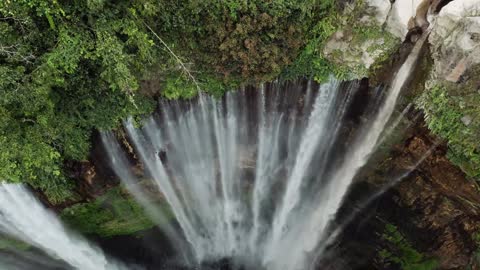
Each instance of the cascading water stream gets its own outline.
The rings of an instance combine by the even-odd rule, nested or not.
[[[89,243],[81,237],[72,233],[65,228],[54,214],[50,212],[41,205],[26,188],[20,185],[12,184],[0,184],[0,232],[23,241],[44,251],[56,259],[62,260],[75,269],[88,270],[118,270],[127,269],[121,265],[108,259],[100,249]]]
[[[230,258],[235,265],[273,270],[302,270],[310,268],[309,261],[323,250],[332,230],[329,226],[334,218],[357,172],[366,162],[379,141],[380,136],[392,114],[398,97],[416,61],[428,33],[422,36],[397,74],[387,94],[374,101],[368,118],[357,130],[352,138],[340,137],[340,128],[352,97],[359,85],[341,83],[333,79],[319,86],[310,81],[307,85],[274,83],[260,87],[257,91],[242,90],[227,93],[221,101],[201,94],[196,100],[185,102],[161,100],[159,115],[152,116],[141,128],[136,128],[132,119],[125,122],[124,127],[136,153],[133,158],[125,153],[124,148],[130,146],[124,139],[120,143],[111,132],[102,132],[102,140],[111,160],[112,167],[132,193],[166,232],[183,257],[193,257],[193,261],[201,262]],[[175,218],[175,222],[167,222],[169,214],[156,207],[150,190],[146,190],[138,182],[153,182]],[[130,169],[135,163],[142,164],[144,171],[136,174]],[[343,143],[349,146],[343,151],[333,151]]]
[[[422,47],[428,36],[426,32],[416,44],[411,53],[399,70],[394,78],[393,82],[388,94],[371,124],[363,125],[360,134],[354,142],[350,146],[343,163],[337,168],[325,188],[318,192],[318,200],[314,203],[317,207],[310,212],[304,220],[308,223],[296,236],[300,241],[301,245],[288,252],[290,257],[293,252],[300,253],[298,250],[305,252],[312,250],[327,237],[327,226],[337,212],[348,189],[353,179],[358,171],[367,161],[370,155],[373,151],[385,126],[393,113],[396,101],[417,60]],[[292,268],[286,269],[296,269],[302,265],[293,265],[292,261],[287,259],[283,264],[278,264],[278,257],[285,258],[286,254],[282,257],[283,254],[274,253],[275,256],[267,257],[266,260],[270,260],[278,267],[290,263]],[[283,243],[277,240],[272,246],[275,246]],[[286,226],[282,223],[274,226]]]

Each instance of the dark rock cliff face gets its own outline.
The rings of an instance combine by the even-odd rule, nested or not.
[[[476,248],[473,236],[480,228],[480,195],[477,184],[467,179],[462,171],[450,163],[445,156],[445,148],[440,146],[408,177],[393,189],[390,196],[386,197],[390,200],[399,208],[410,214],[403,217],[396,217],[392,212],[384,214],[397,220],[401,227],[405,223],[413,232],[411,236],[413,242],[430,254],[438,258],[442,269],[464,268],[471,263],[472,255]],[[393,161],[394,166],[401,166],[412,160],[419,159],[432,145],[432,138],[424,133],[425,129],[418,127],[415,134],[407,140],[402,152]]]
[[[93,146],[90,152],[88,160],[80,161],[66,161],[65,166],[69,177],[75,180],[75,185],[74,192],[78,196],[59,205],[52,205],[55,209],[60,210],[79,203],[83,203],[91,201],[104,194],[110,189],[119,185],[120,181],[109,166],[109,161],[102,144],[98,131],[97,131],[92,134],[91,141]],[[46,204],[51,205],[45,198]]]
[[[419,121],[405,131],[405,136],[396,144],[390,152],[375,158],[353,186],[337,219],[338,224],[342,224],[348,214],[355,213],[355,218],[348,223],[338,241],[332,245],[326,255],[319,263],[321,269],[456,269],[480,269],[476,258],[479,246],[477,234],[480,230],[480,195],[477,184],[467,178],[463,172],[446,158],[446,146],[433,137],[425,127],[423,121]],[[394,226],[397,232],[402,238],[401,242],[388,241],[385,235],[387,226]],[[382,254],[383,250],[391,251],[402,263],[386,260]],[[422,268],[428,260],[435,262],[433,268]],[[373,195],[379,196],[365,205],[365,203]],[[424,259],[414,259],[421,254]],[[387,186],[391,187],[385,191],[380,191]],[[416,253],[415,257],[408,253]],[[413,167],[421,161],[420,165]]]
[[[382,213],[386,218],[396,222],[400,228],[404,228],[412,243],[423,251],[439,259],[441,269],[463,269],[472,263],[472,256],[477,246],[473,237],[480,228],[480,195],[476,183],[466,178],[464,173],[458,168],[452,165],[445,156],[445,146],[439,146],[433,153],[424,160],[421,165],[393,189],[383,199],[395,208],[391,209]],[[423,127],[418,126],[399,151],[399,155],[392,158],[392,166],[403,166],[419,159],[433,144],[432,138]],[[395,214],[404,212],[401,216]]]

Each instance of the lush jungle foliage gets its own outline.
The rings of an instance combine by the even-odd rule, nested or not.
[[[89,155],[91,130],[115,128],[126,115],[141,115],[154,110],[153,97],[158,95],[159,88],[167,98],[182,98],[194,96],[201,88],[218,95],[240,82],[256,82],[273,78],[290,66],[298,76],[309,68],[318,49],[315,45],[328,37],[334,29],[331,19],[335,12],[334,1],[312,0],[299,2],[292,0],[250,1],[213,1],[93,0],[5,0],[0,2],[0,177],[3,181],[26,182],[35,188],[43,190],[53,203],[58,203],[72,195],[73,181],[69,179],[63,165],[66,160],[85,160]],[[152,90],[140,85],[153,78],[161,82]],[[297,62],[298,55],[302,56],[303,61]],[[321,58],[320,65],[327,62]]]
[[[147,33],[139,16],[148,16],[156,12],[142,1],[117,1],[111,4],[104,1],[82,1],[9,0],[0,2],[0,124],[0,178],[16,182],[26,182],[45,191],[53,201],[59,201],[68,196],[71,182],[66,178],[61,166],[65,159],[82,160],[88,156],[90,134],[93,128],[111,128],[116,126],[119,120],[130,114],[144,113],[152,109],[151,103],[133,93],[138,87],[138,79],[146,65],[152,64],[156,57],[153,42]]]
[[[320,32],[318,24],[328,25],[327,19],[333,15],[335,1],[331,0],[324,1],[310,0],[300,2],[292,0],[260,1],[234,0],[225,1],[166,1],[162,8],[165,12],[158,18],[157,27],[161,35],[176,45],[179,50],[191,60],[199,65],[195,68],[210,69],[228,78],[235,77],[247,78],[251,81],[258,81],[271,79],[279,74],[285,67],[293,62],[311,37],[312,31]]]

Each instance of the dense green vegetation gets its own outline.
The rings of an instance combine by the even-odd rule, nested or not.
[[[21,1],[1,1],[0,6],[0,80],[0,179],[16,182],[26,182],[44,191],[53,202],[59,202],[71,195],[72,182],[65,177],[62,164],[65,159],[81,160],[87,158],[90,145],[90,134],[93,128],[114,128],[119,120],[131,114],[141,114],[152,110],[152,103],[134,93],[145,65],[152,64],[156,56],[153,43],[136,14],[147,16],[155,12],[139,1],[118,1],[114,4],[103,1],[64,1],[27,0]]]
[[[467,79],[458,84],[438,80],[429,87],[419,98],[417,104],[425,113],[425,118],[430,130],[447,140],[449,144],[449,149],[448,156],[451,161],[459,166],[470,176],[476,178],[480,177],[480,142],[477,135],[480,134],[480,110],[478,104],[480,104],[480,97],[478,94],[478,82],[476,79],[480,73],[480,65],[468,71],[466,75]]]
[[[300,2],[289,0],[263,1],[247,1],[230,0],[221,2],[215,1],[167,1],[162,8],[164,12],[158,18],[157,24],[160,35],[175,45],[177,49],[190,60],[196,63],[195,69],[208,70],[221,75],[227,79],[242,77],[243,82],[254,82],[268,80],[277,76],[288,65],[292,63],[304,46],[312,37],[312,32],[320,34],[319,24],[328,25],[327,18],[331,17],[335,1],[331,0],[325,1],[308,0]],[[323,39],[329,36],[325,35]]]
[[[437,268],[438,263],[435,259],[428,258],[413,248],[411,244],[404,238],[395,225],[391,224],[386,224],[384,233],[380,236],[387,242],[387,247],[380,250],[379,252],[379,256],[382,260],[385,266],[393,264],[399,267],[403,270],[432,270]]]
[[[93,202],[76,204],[74,206],[64,209],[61,214],[61,218],[68,224],[74,228],[84,233],[90,234],[94,234],[105,237],[130,234],[153,227],[154,223],[145,215],[141,206],[132,198],[120,188],[118,187],[109,190],[107,193],[97,198]]]

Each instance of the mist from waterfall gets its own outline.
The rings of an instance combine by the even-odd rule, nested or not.
[[[118,270],[127,269],[121,265],[107,258],[99,248],[88,242],[82,237],[72,232],[65,228],[55,214],[46,209],[24,186],[16,184],[0,184],[0,233],[15,238],[33,246],[43,251],[57,260],[63,261],[75,269],[88,270]],[[47,267],[48,262],[40,257],[37,260],[30,255],[28,259],[32,260],[31,264],[26,260],[10,259],[3,255],[0,259],[0,266],[5,265],[6,269],[43,269],[41,267]],[[33,268],[28,268],[30,264]]]

